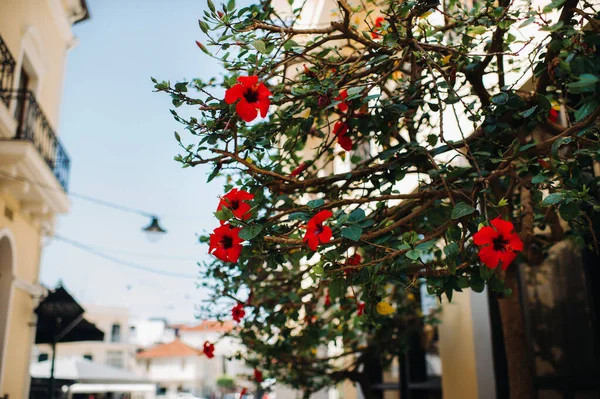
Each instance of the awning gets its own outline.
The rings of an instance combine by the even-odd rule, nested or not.
[[[153,384],[93,384],[77,383],[70,386],[68,390],[69,393],[98,393],[117,392],[121,393],[132,392],[155,392],[157,387]]]

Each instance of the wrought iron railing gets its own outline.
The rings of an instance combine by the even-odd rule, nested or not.
[[[70,167],[70,160],[67,153],[48,121],[45,115],[37,102],[34,94],[28,90],[4,90],[0,92],[0,98],[6,103],[10,104],[10,101],[16,101],[15,112],[14,114],[18,124],[17,129],[13,138],[17,140],[26,140],[33,143],[50,168],[65,191],[65,193],[68,189],[68,183]]]
[[[0,36],[0,91],[10,90],[13,86],[13,80],[15,68],[16,63],[10,52]],[[1,97],[0,99],[8,106],[9,104],[8,99]]]

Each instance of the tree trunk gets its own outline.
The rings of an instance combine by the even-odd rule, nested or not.
[[[530,399],[535,398],[533,383],[533,368],[530,362],[528,351],[523,313],[520,301],[520,295],[518,283],[518,269],[515,263],[507,269],[505,277],[505,285],[512,290],[512,295],[506,297],[498,300],[498,303],[502,321],[502,325],[508,370],[510,399]]]

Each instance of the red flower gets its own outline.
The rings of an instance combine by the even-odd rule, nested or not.
[[[236,106],[236,112],[244,121],[249,122],[253,121],[258,115],[259,110],[262,117],[266,117],[270,102],[269,98],[272,94],[263,83],[258,83],[258,76],[249,76],[245,77],[241,76],[236,80],[239,82],[225,92],[225,103],[232,104],[239,100]]]
[[[385,20],[385,18],[383,17],[380,17],[376,18],[373,30],[371,33],[371,37],[374,39],[376,39],[380,37],[380,34],[376,32],[378,32],[381,31],[382,25]]]
[[[338,97],[335,98],[336,101],[341,101],[340,105],[339,103],[338,106],[339,110],[343,112],[345,112],[348,108],[349,107],[347,103],[344,101],[348,96],[347,89],[346,91],[345,89],[340,91]]]
[[[254,200],[254,195],[251,194],[243,190],[238,190],[237,188],[233,188],[232,190],[221,198],[218,206],[217,211],[221,210],[222,208],[226,208],[230,209],[235,217],[241,220],[245,220],[250,219],[251,215],[250,211],[251,207],[246,201]],[[223,224],[223,220],[221,223]]]
[[[327,292],[325,298],[324,306],[326,307],[330,307],[331,305],[331,299],[329,293],[330,292]]]
[[[558,123],[559,117],[559,112],[556,110],[552,108],[551,108],[548,113],[548,120],[549,120],[554,123]]]
[[[239,232],[242,228],[235,228],[228,224],[224,224],[214,230],[210,236],[209,253],[213,255],[224,262],[232,262],[234,263],[238,261],[242,247],[243,240],[239,238]]]
[[[247,388],[243,388],[240,393],[239,396],[240,399],[242,399],[245,394],[246,394],[248,390]]]
[[[233,320],[239,323],[241,320],[245,315],[244,305],[242,303],[238,303],[237,305],[232,308],[232,316]]]
[[[356,253],[350,257],[346,260],[346,265],[355,266],[359,265],[361,263],[362,259],[361,255],[357,253]]]
[[[480,229],[473,237],[475,245],[483,246],[479,251],[479,256],[482,262],[490,268],[496,268],[500,263],[503,270],[507,268],[517,256],[515,251],[523,251],[523,243],[518,235],[514,231],[514,226],[511,222],[505,221],[498,217],[490,222],[493,227],[487,226]]]
[[[254,370],[254,378],[257,383],[259,383],[263,382],[263,376],[261,371],[256,368]]]
[[[312,78],[316,77],[316,73],[315,73],[309,69],[306,65],[307,64],[303,64],[304,71],[306,75]]]
[[[308,168],[308,164],[307,164],[304,162],[292,171],[290,175],[293,177],[297,177],[298,176]]]
[[[338,143],[344,150],[349,151],[352,149],[353,143],[351,138],[346,135],[349,129],[348,124],[340,120],[335,123],[333,130],[334,135],[336,135]]]
[[[303,239],[303,241],[308,243],[309,248],[316,252],[319,243],[325,243],[331,240],[332,236],[332,230],[327,226],[323,226],[323,222],[327,219],[333,216],[332,212],[328,210],[322,210],[316,214],[313,218],[311,218],[307,224],[307,229]]]
[[[357,316],[362,316],[364,314],[365,304],[364,302],[358,302],[357,305]]]
[[[214,356],[214,352],[215,348],[213,344],[207,341],[205,341],[203,347],[203,353],[209,358],[213,358]]]

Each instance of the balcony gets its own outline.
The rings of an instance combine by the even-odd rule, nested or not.
[[[70,165],[70,160],[65,149],[56,135],[33,92],[27,89],[27,75],[22,71],[18,78],[16,64],[6,45],[0,36],[0,192],[8,192],[19,202],[21,211],[43,222],[51,219],[54,213],[66,213],[70,205],[67,195]],[[15,86],[24,88],[15,91]]]
[[[15,117],[17,121],[17,127],[13,139],[16,140],[25,140],[31,142],[36,148],[66,193],[68,190],[68,182],[70,166],[70,160],[63,146],[50,125],[35,98],[34,94],[30,91],[6,90],[8,91],[0,91],[0,97],[4,103],[9,105],[11,101],[16,101],[15,113]]]

